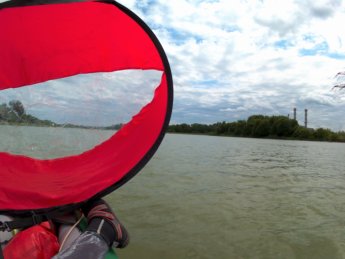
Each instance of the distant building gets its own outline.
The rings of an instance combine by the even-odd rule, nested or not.
[[[308,128],[308,109],[305,109],[304,112],[304,127],[307,128]],[[297,120],[297,108],[293,108],[293,119],[296,120]],[[289,118],[289,115],[288,116]]]
[[[295,107],[293,110],[294,111],[293,115],[294,113],[293,118],[295,120],[296,120],[296,116],[297,110]]]

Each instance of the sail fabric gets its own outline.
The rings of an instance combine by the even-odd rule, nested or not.
[[[116,2],[108,1],[87,2],[60,3],[26,6],[20,6],[0,9],[0,91],[10,88],[27,87],[34,84],[80,74],[116,71],[130,69],[154,69],[162,71],[161,81],[155,90],[152,101],[148,103],[123,127],[107,140],[94,148],[81,154],[54,159],[43,160],[0,151],[0,212],[38,211],[71,205],[108,194],[126,182],[142,168],[154,154],[162,140],[170,118],[172,106],[172,80],[169,65],[162,47],[150,29],[133,13]]]
[[[162,60],[152,40],[142,28],[132,19],[111,4],[93,2],[80,3],[58,4],[1,9],[1,40],[0,44],[1,60],[0,89],[4,89],[33,84],[57,78],[65,77],[81,73],[104,72],[133,68],[144,69],[154,69],[163,70]]]

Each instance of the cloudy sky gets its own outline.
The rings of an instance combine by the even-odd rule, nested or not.
[[[151,27],[161,42],[168,56],[173,72],[175,91],[174,109],[171,123],[214,123],[220,121],[236,121],[254,114],[275,115],[292,115],[294,106],[297,108],[297,118],[301,126],[304,124],[304,108],[309,110],[309,126],[330,128],[336,131],[345,129],[345,91],[332,90],[336,73],[345,69],[345,33],[342,28],[345,23],[345,2],[338,0],[257,0],[175,0],[171,1],[161,0],[119,0],[119,2],[135,12]]]
[[[70,77],[49,81],[25,87],[7,89],[0,92],[0,103],[8,103],[12,100],[20,100],[23,104],[27,113],[41,119],[47,119],[60,124],[69,123],[80,125],[97,126],[108,126],[128,122],[136,114],[148,103],[152,100],[154,91],[161,79],[162,72],[154,70],[125,70],[106,73],[99,73],[81,74]]]
[[[334,77],[337,72],[345,69],[345,32],[342,27],[345,22],[345,2],[338,0],[264,0],[260,1],[248,0],[176,0],[172,1],[160,0],[118,0],[123,4],[135,12],[153,29],[167,52],[172,68],[175,86],[175,99],[172,123],[193,123],[197,122],[206,123],[244,119],[253,114],[278,115],[292,115],[294,106],[297,108],[297,120],[303,125],[305,108],[309,110],[309,127],[326,127],[336,130],[345,130],[345,92],[331,90],[335,81]]]

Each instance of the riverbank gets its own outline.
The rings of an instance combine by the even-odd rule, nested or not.
[[[311,128],[306,128],[299,125],[297,121],[284,116],[272,116],[254,115],[245,120],[240,120],[236,122],[219,122],[212,124],[197,124],[199,123],[189,124],[184,123],[180,124],[170,125],[168,129],[168,133],[175,133],[192,134],[216,136],[242,137],[251,138],[273,139],[286,140],[318,141],[339,142],[345,142],[345,131],[334,132],[326,128],[319,128],[315,129]]]
[[[109,130],[117,130],[119,129],[124,125],[121,123],[108,126],[98,126],[80,125],[69,123],[57,123],[53,121],[45,119],[41,119],[27,113],[23,104],[18,100],[12,100],[11,102],[5,103],[0,104],[0,125],[20,126],[43,127],[52,127],[75,128],[86,129]]]
[[[298,141],[302,141],[321,142],[325,142],[334,143],[332,142],[339,143],[345,143],[345,140],[333,141],[328,140],[308,139],[300,139],[289,137],[279,137],[275,136],[269,137],[271,136],[265,137],[257,137],[245,136],[225,135],[220,135],[209,133],[193,133],[173,132],[168,132],[170,131],[166,132],[173,135],[189,135],[194,136],[192,135],[199,136],[219,137],[239,138],[256,139],[276,140],[283,140]]]
[[[83,129],[102,130],[117,130],[121,128],[123,124],[119,124],[108,126],[103,126],[105,127],[99,126],[88,126],[82,125],[66,124],[50,123],[52,124],[42,123],[38,123],[18,122],[6,122],[0,121],[0,127],[1,125],[10,126],[18,126],[37,127],[45,127],[64,128],[72,128]]]

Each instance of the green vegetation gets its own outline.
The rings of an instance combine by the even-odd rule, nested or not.
[[[8,104],[4,103],[0,105],[0,124],[19,125],[25,125],[46,126],[55,126],[57,125],[53,122],[49,120],[41,120],[31,115],[27,114],[23,105],[20,101],[16,100],[11,100]]]
[[[81,125],[67,124],[60,124],[53,122],[49,120],[42,120],[35,117],[29,114],[27,114],[23,105],[19,100],[11,100],[8,104],[4,103],[0,104],[0,125],[6,125],[29,126],[52,127],[77,128],[90,129],[117,130],[121,128],[124,124],[118,124],[104,127],[90,126]]]
[[[186,124],[170,125],[167,132],[176,133],[205,134],[211,135],[224,136],[243,137],[266,138],[293,139],[302,140],[328,141],[345,142],[345,131],[335,133],[328,129],[321,128],[315,129],[306,128],[302,126],[299,126],[297,121],[284,116],[274,116],[254,115],[245,120],[240,120],[236,122],[219,122],[211,125],[199,124]]]
[[[67,124],[58,124],[54,125],[57,127],[72,128],[92,129],[107,130],[118,130],[124,125],[121,123],[119,124],[117,124],[109,126],[104,127],[98,126],[87,126],[83,125]]]

